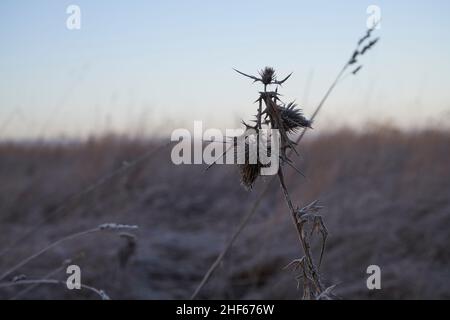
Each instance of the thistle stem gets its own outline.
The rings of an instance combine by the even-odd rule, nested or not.
[[[283,192],[286,202],[290,210],[293,223],[297,231],[299,239],[304,251],[308,267],[311,272],[314,282],[314,283],[319,293],[323,291],[323,286],[321,282],[319,273],[316,267],[312,257],[310,245],[308,240],[305,236],[304,233],[297,220],[297,211],[294,206],[292,201],[288,190],[286,186],[283,171],[281,166],[278,171],[278,176],[280,183],[281,188]]]

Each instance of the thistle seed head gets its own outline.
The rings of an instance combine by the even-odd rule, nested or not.
[[[271,67],[265,67],[264,69],[259,72],[261,79],[261,80],[264,85],[268,85],[276,81],[276,75],[275,70]]]
[[[239,170],[241,178],[241,183],[247,190],[251,190],[253,186],[254,183],[260,174],[261,165],[259,162],[256,164],[247,164],[249,163],[239,165]]]
[[[271,157],[271,150],[270,137],[265,136],[261,133],[258,134],[245,137],[245,147],[240,149],[237,145],[237,139],[234,148],[235,159],[239,162],[238,166],[241,179],[241,183],[247,190],[251,190],[256,180],[261,173],[261,169],[270,165],[271,164],[263,164],[258,151],[259,146],[259,152],[267,152],[266,156]]]
[[[262,82],[265,86],[270,85],[282,85],[292,74],[292,73],[287,76],[283,80],[279,81],[276,79],[276,75],[275,70],[271,67],[266,67],[258,73],[260,77],[253,76],[242,72],[236,69],[234,69],[235,71],[244,76],[254,80],[254,82]]]
[[[287,133],[293,133],[302,128],[311,128],[312,123],[313,122],[305,118],[300,108],[293,102],[292,102],[284,106],[277,106],[281,117],[283,128]]]

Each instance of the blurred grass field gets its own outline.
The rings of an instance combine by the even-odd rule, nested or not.
[[[103,289],[114,299],[169,299],[188,298],[252,204],[260,187],[269,180],[260,179],[252,192],[246,192],[239,182],[237,167],[220,165],[204,172],[205,165],[173,165],[170,160],[170,148],[166,148],[91,192],[72,201],[67,199],[119,167],[164,142],[130,139],[113,136],[63,144],[5,143],[0,144],[0,253],[0,268],[2,272],[49,243],[72,233],[93,227],[105,222],[115,222],[139,225],[137,247],[124,262],[123,257],[127,249],[127,241],[115,235],[96,234],[61,245],[29,263],[16,274],[25,274],[29,278],[41,278],[60,267],[65,259],[71,258],[82,268],[82,282]],[[317,199],[326,207],[322,213],[330,233],[322,267],[323,279],[326,285],[337,284],[335,293],[344,299],[417,299],[450,298],[450,137],[450,131],[428,130],[406,132],[387,126],[379,126],[360,132],[344,129],[313,135],[299,146],[301,156],[295,165],[305,171],[306,179],[288,168],[287,182],[294,198],[303,205]],[[300,257],[301,251],[285,204],[278,186],[274,184],[258,211],[198,298],[257,299],[271,299],[299,298],[294,274],[282,269],[292,260]],[[97,298],[86,292],[71,292],[63,288],[40,285],[20,298]],[[366,268],[372,264],[380,265],[382,273],[382,290],[369,291],[366,287]],[[0,298],[7,299],[15,296],[23,287],[0,289]],[[31,234],[13,247],[14,241],[31,230]],[[55,216],[53,212],[62,203],[67,206]],[[52,278],[66,279],[63,269]]]

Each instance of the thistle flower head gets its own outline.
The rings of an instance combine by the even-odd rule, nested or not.
[[[305,118],[303,114],[301,109],[297,107],[297,105],[293,102],[292,102],[284,106],[278,106],[283,128],[287,133],[293,133],[302,128],[311,128],[312,121]]]
[[[290,74],[282,80],[280,81],[277,80],[275,70],[271,67],[266,67],[260,71],[259,72],[259,77],[253,76],[242,72],[236,69],[234,69],[235,71],[244,76],[254,80],[254,82],[261,82],[265,85],[282,85],[292,74],[293,73]]]
[[[246,164],[239,165],[239,170],[241,178],[241,183],[247,190],[251,190],[253,186],[254,183],[260,174],[261,167],[260,163],[255,164],[251,164],[245,163]]]
[[[261,165],[259,161],[258,156],[256,149],[256,142],[253,138],[255,137],[244,137],[244,148],[240,148],[236,144],[234,149],[235,155],[239,164],[239,171],[241,178],[241,182],[244,187],[248,190],[252,189],[254,183],[260,174]]]
[[[276,80],[276,75],[275,70],[271,67],[266,67],[259,72],[259,73],[261,81],[264,85],[268,85],[275,82]]]
[[[261,169],[270,165],[270,163],[263,164],[263,162],[260,157],[263,152],[269,157],[271,156],[271,144],[270,137],[261,132],[257,132],[254,134],[252,133],[238,137],[235,140],[234,150],[235,158],[239,164],[238,166],[241,179],[241,183],[247,190],[251,190],[259,175],[261,175]]]

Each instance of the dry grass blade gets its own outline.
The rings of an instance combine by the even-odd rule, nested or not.
[[[72,195],[51,212],[43,219],[37,223],[30,229],[24,233],[1,251],[0,258],[21,243],[29,237],[51,219],[59,215],[65,214],[75,202],[81,199],[85,196],[91,193],[110,182],[113,178],[117,177],[127,172],[132,168],[142,163],[154,155],[172,144],[172,142],[170,142],[159,146],[145,153],[131,162],[123,163],[121,167],[107,174],[96,181],[96,182],[77,193]]]
[[[253,205],[246,215],[243,218],[235,231],[232,236],[223,249],[220,254],[209,268],[190,298],[191,300],[195,299],[201,290],[205,285],[230,249],[238,237],[244,229],[248,222],[256,211],[268,190],[269,190],[271,183],[276,179],[271,179],[270,183],[267,183],[265,187],[258,196]]]
[[[9,269],[0,276],[0,280],[3,280],[10,275],[31,261],[40,256],[47,251],[55,247],[64,242],[71,240],[94,233],[98,232],[109,231],[116,231],[125,230],[129,229],[134,230],[138,228],[137,226],[133,226],[113,223],[107,223],[97,226],[99,227],[94,228],[84,231],[76,233],[60,239],[52,243],[18,263],[14,266]]]
[[[73,263],[73,259],[66,259],[59,267],[46,274],[46,275],[39,280],[46,280],[50,279],[67,268],[67,266]],[[39,283],[35,283],[27,287],[20,291],[12,297],[11,296],[10,300],[15,300],[23,296],[34,289],[35,288],[39,286]],[[27,279],[22,279],[25,280]]]
[[[65,287],[66,286],[66,282],[65,281],[50,279],[42,279],[40,280],[20,280],[15,282],[1,283],[0,284],[0,288],[4,288],[9,287],[21,285],[37,285],[44,284],[61,285]],[[99,296],[102,300],[111,300],[109,296],[102,290],[84,284],[80,284],[82,288],[92,292]]]

